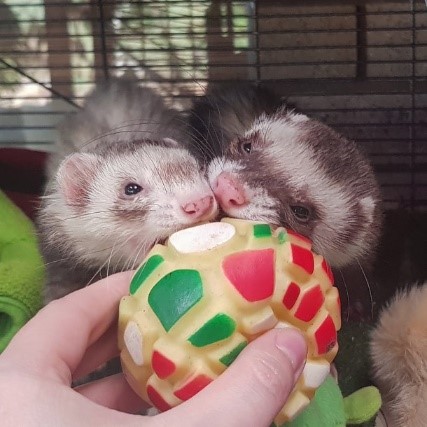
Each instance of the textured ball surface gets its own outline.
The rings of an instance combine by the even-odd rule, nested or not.
[[[171,236],[165,246],[156,245],[136,272],[130,285],[130,294],[121,300],[119,316],[119,343],[122,364],[127,380],[136,393],[163,412],[190,398],[206,386],[227,368],[250,341],[269,329],[294,326],[304,333],[309,348],[306,366],[288,401],[274,421],[277,426],[293,418],[308,405],[316,390],[329,374],[330,364],[337,352],[337,331],[340,327],[340,305],[338,291],[334,285],[331,271],[322,256],[312,253],[310,241],[284,228],[273,230],[269,225],[234,219],[225,219],[220,222],[202,225],[180,231]]]

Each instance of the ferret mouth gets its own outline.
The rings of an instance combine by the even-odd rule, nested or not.
[[[240,217],[235,215],[231,215],[227,214],[224,210],[220,208],[216,216],[212,218],[189,225],[176,226],[168,235],[158,238],[154,244],[165,245],[171,235],[181,230],[198,226],[207,223],[218,222],[225,218],[233,218],[251,221],[258,222],[268,223],[270,225],[273,232],[280,227],[290,228],[288,225],[274,223],[264,218],[248,218],[244,216]]]
[[[185,229],[190,228],[196,227],[205,224],[219,221],[222,219],[231,216],[222,211],[216,215],[210,218],[206,218],[205,220],[202,220],[193,224],[187,224],[177,225],[166,235],[158,238],[154,244],[158,244],[165,245],[170,236],[177,232]]]
[[[170,232],[172,233],[168,236],[157,240],[153,246],[153,247],[158,244],[164,246],[166,245],[169,238],[175,233],[183,229],[185,228],[183,228],[181,229],[175,230],[174,232]]]
[[[287,224],[283,224],[277,223],[277,222],[270,219],[265,218],[256,216],[252,217],[245,215],[233,215],[227,214],[224,210],[220,209],[218,216],[213,220],[215,221],[219,221],[225,218],[234,218],[244,220],[269,224],[273,232],[274,231],[278,228],[283,227],[288,229],[290,228]]]
[[[215,217],[215,221],[219,221],[223,219],[223,218],[230,217],[230,215],[228,215],[220,206],[216,219]]]

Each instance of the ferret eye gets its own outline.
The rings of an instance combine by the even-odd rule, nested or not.
[[[127,196],[131,196],[141,192],[142,188],[140,185],[133,183],[129,183],[131,184],[127,184],[125,188],[125,193]]]
[[[291,206],[291,209],[294,215],[298,221],[302,222],[306,222],[309,220],[310,214],[310,210],[303,206]]]
[[[252,143],[250,142],[244,141],[246,142],[242,142],[240,146],[242,152],[247,153],[247,154],[251,153],[252,149]]]

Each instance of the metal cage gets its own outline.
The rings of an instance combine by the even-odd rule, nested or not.
[[[296,5],[291,1],[169,0],[134,1],[108,0],[0,0],[0,146],[24,146],[49,151],[55,138],[55,126],[65,113],[75,110],[97,79],[130,74],[145,84],[155,87],[175,105],[186,108],[193,96],[202,94],[207,85],[236,79],[263,82],[282,95],[306,114],[319,118],[359,143],[371,158],[383,189],[385,207],[424,210],[427,206],[427,134],[425,110],[427,106],[427,7],[423,0],[389,1],[301,1]]]

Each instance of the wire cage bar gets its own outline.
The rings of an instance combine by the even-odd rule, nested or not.
[[[0,146],[22,146],[51,150],[55,135],[55,127],[65,114],[74,111],[98,79],[127,75],[155,88],[179,108],[188,108],[193,97],[202,94],[208,85],[237,80],[263,82],[303,112],[326,122],[358,143],[370,155],[382,187],[385,208],[427,209],[427,78],[427,6],[423,0],[393,1],[302,1],[297,3],[288,1],[174,0],[131,1],[113,0],[36,0],[25,2],[0,0]]]

